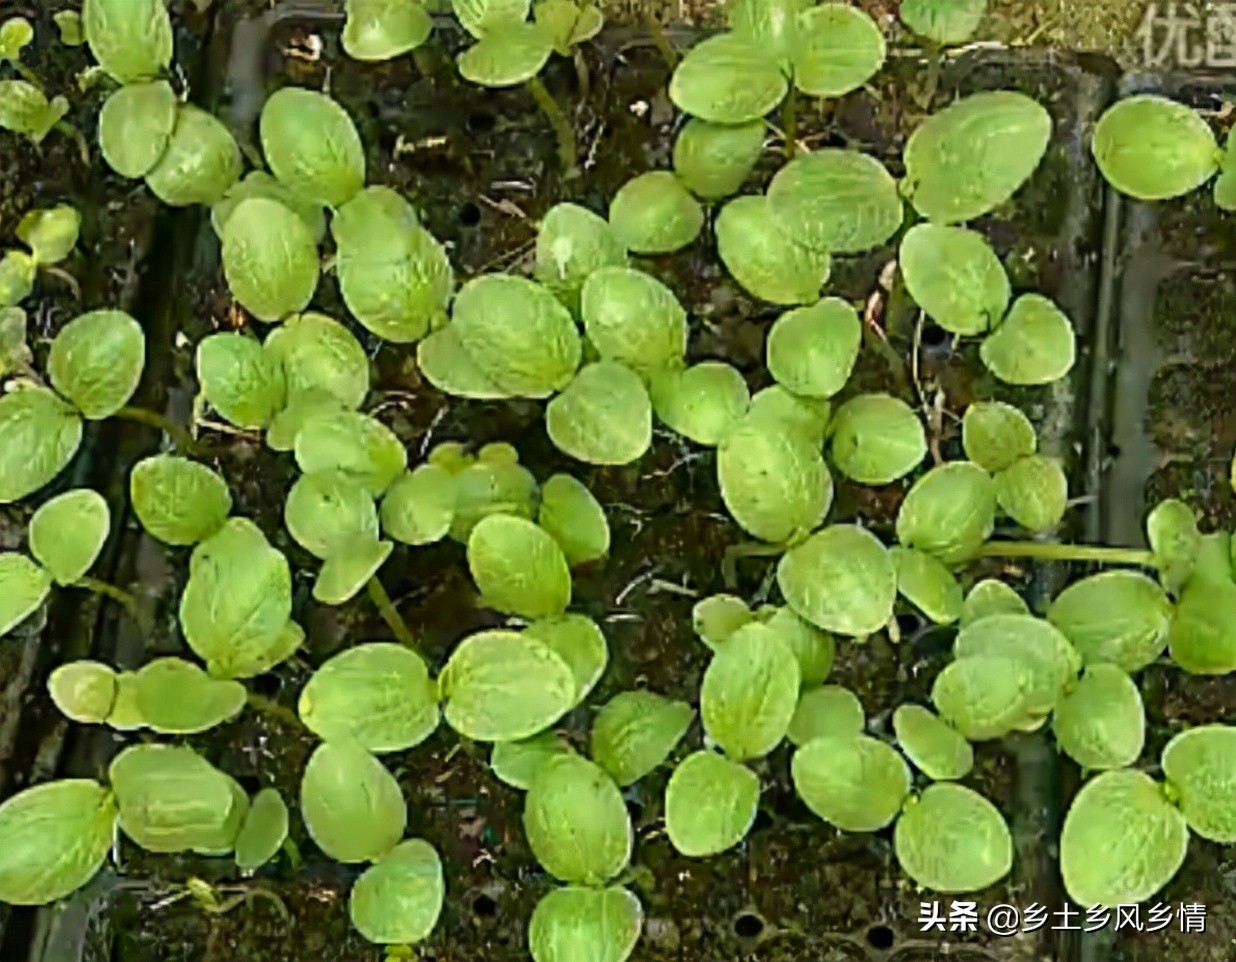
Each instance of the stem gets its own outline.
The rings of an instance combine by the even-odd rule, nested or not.
[[[13,67],[16,73],[24,80],[42,92],[44,88],[41,81],[33,71],[18,59],[13,59],[8,61]]]
[[[1057,561],[1098,562],[1139,566],[1153,566],[1153,555],[1151,551],[1138,549],[1039,542],[1000,541],[987,543],[979,550],[979,555],[985,557],[1013,557]]]
[[[298,715],[289,708],[268,697],[250,691],[247,696],[247,703],[257,711],[270,715],[291,728],[304,729],[304,724]]]
[[[559,105],[549,92],[539,77],[534,77],[525,83],[541,111],[551,123],[557,137],[560,163],[563,169],[564,180],[578,175],[576,141],[573,127]]]
[[[199,445],[185,428],[156,412],[133,406],[125,405],[114,416],[160,430],[171,439],[176,449],[185,454],[192,454],[199,451]]]
[[[728,547],[724,553],[721,566],[724,582],[727,588],[736,588],[738,584],[737,563],[740,559],[755,557],[775,557],[786,552],[791,545],[787,543],[772,544],[761,542],[744,542]]]
[[[87,141],[81,132],[74,125],[62,120],[54,124],[54,129],[75,142],[80,156],[86,166],[91,165],[91,154]]]
[[[782,122],[785,140],[784,153],[787,161],[793,159],[797,145],[796,139],[797,123],[797,102],[796,89],[792,84],[788,93],[782,103]]]
[[[142,619],[137,599],[130,593],[107,582],[87,576],[83,576],[74,583],[74,587],[87,590],[115,601],[123,606],[134,621],[140,623]]]
[[[677,66],[679,59],[678,53],[669,40],[662,26],[648,6],[644,10],[644,21],[653,42],[669,70],[673,71]]]
[[[924,47],[927,63],[927,70],[924,89],[924,108],[930,110],[938,89],[941,75],[942,49],[938,44],[925,42]]]
[[[369,596],[374,603],[383,619],[398,641],[406,647],[419,653],[419,648],[412,633],[400,615],[377,575],[373,575],[368,582],[367,589]]]

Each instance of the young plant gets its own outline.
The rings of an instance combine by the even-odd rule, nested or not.
[[[39,270],[64,280],[79,298],[80,292],[76,279],[56,266],[71,254],[78,242],[81,220],[79,212],[70,205],[60,205],[54,208],[29,211],[19,222],[15,232],[18,239],[28,248],[29,252],[13,249],[5,251],[0,259],[0,308],[14,307],[32,293]]]
[[[987,11],[987,0],[904,0],[898,11],[901,21],[922,43],[927,59],[927,76],[921,102],[930,107],[938,88],[943,48],[964,44],[973,37]]]
[[[389,0],[345,0],[345,21],[341,37],[343,49],[352,58],[363,61],[386,61],[417,49],[427,41],[433,29],[432,17],[422,1],[393,2]]]

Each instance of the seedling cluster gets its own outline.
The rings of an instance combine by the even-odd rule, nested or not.
[[[1053,141],[1052,115],[1029,95],[1005,90],[963,96],[923,119],[905,145],[901,178],[860,150],[798,145],[796,98],[839,98],[872,80],[888,56],[881,30],[855,6],[794,0],[737,0],[726,30],[676,57],[668,95],[685,115],[670,168],[636,175],[612,196],[606,216],[564,200],[540,218],[532,274],[486,273],[462,281],[409,198],[367,179],[365,146],[349,113],[325,92],[284,86],[260,113],[261,168],[247,172],[231,132],[172,85],[172,26],[161,0],[85,0],[78,29],[115,87],[98,118],[99,149],[109,165],[171,206],[208,205],[232,298],[260,327],[208,335],[194,347],[200,408],[296,464],[282,518],[290,538],[315,561],[313,601],[338,607],[367,592],[395,640],[353,644],[316,668],[291,714],[245,684],[296,656],[305,638],[293,605],[293,564],[255,520],[234,514],[230,487],[185,429],[130,404],[147,360],[143,326],[121,310],[90,310],[63,326],[37,365],[19,304],[75,246],[80,217],[68,206],[28,214],[0,265],[0,446],[0,504],[26,501],[58,481],[91,422],[123,415],[163,428],[176,448],[140,460],[129,475],[130,507],[143,528],[189,568],[176,616],[186,656],[155,658],[133,672],[88,660],[61,664],[47,682],[53,701],[70,720],[149,735],[121,750],[100,780],[72,778],[38,784],[0,803],[0,901],[20,906],[53,903],[85,885],[106,861],[118,831],[149,852],[229,857],[246,874],[281,856],[295,817],[329,858],[365,866],[349,896],[355,929],[395,953],[432,935],[451,884],[450,867],[424,838],[407,838],[408,807],[385,757],[417,748],[445,723],[468,752],[488,743],[493,776],[525,794],[523,825],[532,854],[557,883],[528,920],[529,949],[536,962],[624,962],[642,933],[635,836],[622,791],[666,766],[665,833],[681,856],[705,859],[743,843],[761,806],[760,760],[790,742],[792,785],[811,812],[844,833],[892,829],[896,860],[912,882],[941,894],[981,891],[1011,872],[1014,846],[1003,813],[964,781],[974,766],[973,744],[1043,727],[1088,776],[1065,820],[1058,851],[1067,892],[1081,905],[1140,902],[1161,890],[1181,867],[1190,835],[1235,842],[1236,729],[1214,724],[1180,732],[1161,753],[1161,780],[1138,768],[1146,725],[1136,674],[1165,655],[1183,672],[1217,675],[1236,671],[1236,582],[1231,534],[1199,531],[1192,509],[1175,499],[1157,505],[1146,520],[1149,551],[1051,542],[1070,506],[1068,478],[1019,407],[991,398],[964,409],[956,458],[931,454],[922,413],[892,394],[849,390],[865,337],[857,306],[822,292],[836,261],[897,242],[896,283],[929,320],[958,339],[976,339],[985,370],[1024,397],[1067,376],[1077,360],[1072,321],[1045,295],[1014,290],[1003,261],[973,223],[1008,203],[1033,175]],[[656,424],[709,455],[724,506],[747,537],[718,565],[731,592],[743,558],[775,558],[776,605],[716,593],[694,605],[693,629],[712,653],[694,705],[644,689],[620,692],[595,710],[586,753],[559,736],[555,726],[589,699],[611,657],[604,627],[573,606],[573,572],[606,561],[612,546],[605,506],[570,472],[538,479],[509,444],[440,443],[418,462],[371,406],[370,359],[356,329],[415,360],[424,379],[449,396],[483,402],[543,401],[546,432],[559,451],[586,466],[629,465],[649,454]],[[1234,209],[1236,168],[1197,113],[1159,97],[1121,100],[1092,131],[1093,158],[1112,187],[1141,201],[1179,197],[1213,178],[1217,204]],[[458,59],[463,78],[486,86],[526,85],[559,134],[561,175],[579,173],[572,125],[537,75],[552,54],[567,56],[602,28],[597,8],[564,0],[455,2],[452,10],[474,42]],[[752,297],[782,308],[763,345],[771,386],[753,393],[735,366],[686,360],[694,326],[677,293],[646,268],[707,234],[725,271]],[[87,576],[110,533],[110,508],[99,493],[79,488],[43,501],[29,525],[28,550],[0,553],[0,636],[35,614],[56,584],[124,594]],[[508,620],[461,639],[436,674],[377,577],[396,544],[419,546],[458,541],[482,604]],[[931,684],[929,704],[891,705],[891,731],[876,732],[854,692],[829,680],[838,651],[882,632],[897,640],[897,613],[908,609],[955,633],[951,659]],[[250,797],[233,777],[179,741],[248,712],[282,712],[317,738],[294,805],[270,787]],[[342,46],[355,59],[388,60],[429,43],[434,22],[420,4],[349,0]],[[1103,564],[1034,612],[1008,583],[974,575],[974,562],[990,556]],[[985,5],[906,2],[901,15],[933,57],[974,33]],[[869,487],[908,482],[891,531],[866,527],[834,505],[834,476]],[[64,114],[26,79],[0,82],[0,123],[37,141]],[[771,127],[787,160],[758,193],[741,193],[766,151]],[[334,272],[348,318],[313,310],[324,260]],[[30,37],[11,21],[0,30],[0,54],[15,67]],[[221,905],[208,885],[198,902]],[[782,130],[765,119],[783,106]]]

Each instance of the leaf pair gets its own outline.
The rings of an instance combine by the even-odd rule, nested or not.
[[[39,268],[56,264],[68,257],[78,242],[81,219],[77,210],[70,205],[60,205],[54,208],[29,211],[19,222],[15,232],[18,239],[29,249],[29,253],[15,249],[5,251],[0,259],[0,313],[6,308],[16,306],[32,292]],[[5,336],[0,331],[0,373],[4,372],[6,365],[6,349],[4,344]],[[24,342],[24,314],[22,339]]]
[[[553,52],[568,57],[573,47],[595,36],[604,24],[599,8],[590,3],[578,4],[572,0],[538,0],[534,5],[528,0],[452,0],[452,8],[461,25],[477,42],[458,56],[459,72],[466,80],[487,87],[501,88],[528,82],[538,75]],[[535,19],[528,21],[530,9]]]

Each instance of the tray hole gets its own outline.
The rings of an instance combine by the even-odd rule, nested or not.
[[[458,216],[460,223],[468,227],[473,227],[480,223],[481,217],[481,211],[478,205],[472,202],[468,202],[461,207]]]
[[[245,793],[251,797],[261,790],[263,786],[259,778],[254,775],[240,775],[235,777],[236,781],[245,792]]]
[[[643,816],[644,810],[644,805],[639,801],[635,799],[626,799],[625,806],[633,823],[638,824]]]
[[[733,929],[736,935],[743,939],[755,939],[761,935],[765,927],[764,921],[755,913],[744,912],[735,917],[733,924]]]
[[[950,336],[948,331],[941,327],[935,324],[926,324],[923,328],[921,336],[921,342],[925,347],[932,348],[938,348],[947,344]]]
[[[888,925],[877,925],[867,929],[866,940],[872,948],[883,951],[892,948],[895,942],[895,933]]]
[[[774,823],[773,817],[764,809],[760,808],[757,812],[750,829],[748,833],[748,837],[769,828],[773,827]]]
[[[472,909],[476,916],[486,918],[491,917],[495,915],[497,911],[497,903],[495,899],[488,894],[482,893],[473,898]]]
[[[493,130],[496,124],[496,118],[490,113],[483,111],[476,111],[469,116],[466,123],[467,129],[475,133],[485,133]]]
[[[269,672],[252,678],[249,683],[256,694],[272,699],[278,696],[282,688],[282,682],[278,675]]]
[[[923,625],[922,621],[918,615],[913,613],[901,613],[896,616],[896,622],[902,638],[913,637]]]

